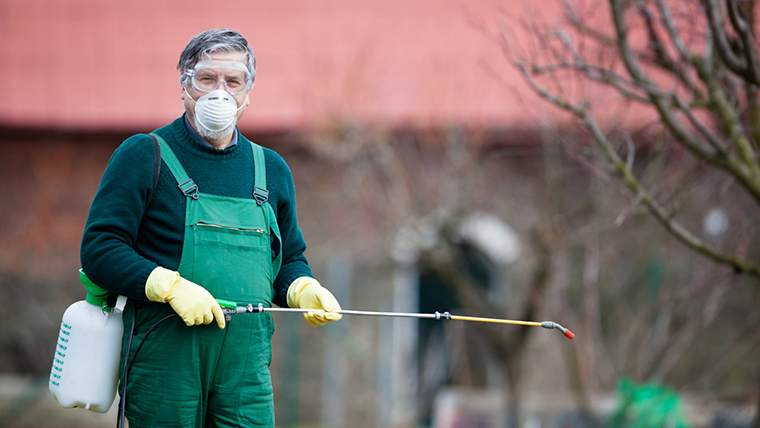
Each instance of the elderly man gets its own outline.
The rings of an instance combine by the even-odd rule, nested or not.
[[[194,36],[181,54],[178,66],[185,115],[150,134],[133,135],[117,149],[109,162],[89,212],[81,247],[81,266],[91,280],[109,292],[127,297],[122,365],[127,357],[131,368],[122,388],[126,385],[126,415],[130,427],[245,427],[274,426],[273,394],[269,371],[273,322],[268,313],[239,316],[226,323],[217,299],[249,303],[326,310],[304,314],[311,326],[340,319],[338,301],[313,277],[304,254],[306,246],[297,222],[294,186],[289,168],[279,154],[254,144],[241,135],[235,125],[250,103],[249,94],[255,78],[255,57],[245,38],[233,30],[211,30]],[[133,354],[146,335],[138,355]]]

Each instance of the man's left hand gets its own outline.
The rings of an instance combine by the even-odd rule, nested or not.
[[[316,279],[308,277],[301,277],[292,282],[288,290],[287,299],[288,304],[291,308],[312,309],[323,309],[324,311],[304,313],[304,316],[309,325],[314,326],[323,325],[329,322],[342,319],[342,314],[334,312],[341,310],[341,306],[330,291],[321,286]]]

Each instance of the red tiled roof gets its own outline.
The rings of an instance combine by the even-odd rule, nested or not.
[[[501,54],[499,47],[471,22],[482,21],[494,29],[501,10],[508,5],[521,10],[520,0],[393,0],[379,1],[352,0],[224,1],[4,0],[0,4],[0,75],[5,83],[0,111],[0,126],[35,127],[78,130],[148,128],[162,125],[183,113],[176,63],[182,49],[193,35],[207,29],[229,27],[240,31],[252,44],[258,60],[256,84],[251,94],[252,103],[240,125],[261,130],[319,124],[345,119],[363,122],[428,125],[452,123],[490,125],[520,123],[523,108],[515,96],[486,71],[481,62],[488,62],[517,87],[525,86]]]

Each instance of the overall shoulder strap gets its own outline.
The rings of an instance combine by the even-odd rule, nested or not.
[[[254,162],[254,187],[253,196],[259,206],[264,205],[268,200],[268,193],[266,179],[265,155],[262,147],[250,141],[252,147]],[[282,242],[276,216],[271,205],[267,204],[264,208],[264,212],[271,231],[272,267],[273,277],[276,277],[281,267],[282,259]]]
[[[258,205],[263,205],[268,199],[268,193],[266,181],[266,172],[264,152],[262,147],[250,141],[252,147],[254,163],[254,184],[253,197],[256,201]]]
[[[194,199],[198,199],[199,195],[197,185],[190,179],[181,163],[169,146],[161,136],[151,133],[151,136],[155,138],[158,142],[160,150],[161,158],[166,163],[178,184],[178,186],[185,195]]]

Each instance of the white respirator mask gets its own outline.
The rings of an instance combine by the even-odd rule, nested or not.
[[[219,89],[214,90],[200,97],[197,101],[193,99],[185,89],[187,96],[195,102],[195,124],[199,133],[202,137],[213,138],[221,138],[231,133],[236,123],[236,116],[238,112],[245,104],[238,107],[235,98],[225,90]]]

